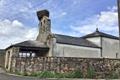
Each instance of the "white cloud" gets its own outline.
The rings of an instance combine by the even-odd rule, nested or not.
[[[62,16],[67,15],[67,12],[62,12],[61,14]]]
[[[61,17],[61,19],[68,14],[66,13],[68,12],[65,12],[61,10],[57,12],[53,11],[51,11],[52,13],[51,12],[51,17],[54,19],[60,19]]]
[[[0,0],[0,6],[2,6],[7,2],[5,0]]]
[[[26,40],[33,39],[35,39],[37,35],[37,31],[38,33],[37,28],[33,28],[25,27],[25,25],[24,25],[19,21],[17,20],[11,21],[7,19],[3,20],[4,21],[0,20],[0,46],[1,44],[0,48],[5,48],[11,45],[12,44]]]
[[[12,0],[1,0],[0,3],[0,14],[1,18],[0,16],[1,19],[6,19],[6,18],[14,20],[15,19],[20,18],[29,19],[33,19],[34,18],[34,14],[32,14],[36,12],[36,11],[33,6],[35,4],[33,4],[29,1],[25,0],[27,1],[23,0],[18,1],[14,0],[10,1]]]
[[[118,35],[118,16],[116,8],[117,9],[115,6],[113,7],[107,11],[103,11],[99,14],[93,16],[84,20],[85,21],[81,21],[85,24],[74,26],[76,25],[73,26],[72,24],[71,28],[73,31],[83,34],[87,34],[92,32],[95,31],[96,28],[98,27],[100,30],[105,32],[108,33],[115,35]]]
[[[32,11],[34,12],[36,10],[31,10],[33,6],[32,5],[30,2],[27,2],[25,5],[20,7],[19,11],[23,13],[33,12]],[[27,6],[26,7],[26,5],[27,5]]]
[[[76,34],[79,35],[80,35],[80,34],[74,31],[68,31],[57,29],[52,29],[52,33],[55,34],[59,34],[72,36],[76,36]]]

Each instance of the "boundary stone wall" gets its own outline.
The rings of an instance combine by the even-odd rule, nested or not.
[[[82,72],[84,77],[88,76],[87,75],[88,70],[91,69],[96,73],[94,75],[98,77],[96,78],[105,78],[106,76],[116,74],[120,76],[120,59],[116,59],[102,58],[83,58],[67,57],[43,57],[27,58],[17,57],[13,57],[12,60],[11,68],[11,72],[18,72],[25,73],[23,72],[30,73],[45,71],[50,71],[54,72],[63,73],[67,72],[74,71],[78,70]]]

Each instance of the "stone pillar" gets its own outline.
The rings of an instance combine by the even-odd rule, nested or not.
[[[13,48],[9,49],[10,52],[8,58],[8,66],[7,70],[10,71],[12,64],[11,65],[13,55],[17,55],[16,54],[18,55],[19,51],[19,47],[11,47]],[[15,62],[15,64],[16,64],[16,63]]]
[[[11,49],[8,59],[8,66],[7,70],[10,71],[11,66],[11,62],[12,54],[13,50]]]
[[[8,62],[8,51],[6,51],[5,54],[5,68],[7,68]]]
[[[47,40],[47,44],[49,48],[48,56],[50,57],[55,56],[56,56],[55,53],[56,55],[55,51],[56,45],[56,39],[54,35],[52,34],[48,36],[49,38]]]
[[[19,47],[14,47],[13,49],[12,60],[11,58],[12,62],[11,67],[12,68],[12,72],[15,72],[16,68],[16,58],[18,58],[19,54]]]

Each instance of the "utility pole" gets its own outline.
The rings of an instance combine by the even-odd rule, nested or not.
[[[120,53],[120,0],[117,0],[118,12],[118,22],[119,34],[119,55]]]

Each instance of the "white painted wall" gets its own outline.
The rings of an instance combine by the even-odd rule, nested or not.
[[[65,44],[55,43],[54,46],[53,52],[55,52],[51,55],[61,57],[87,57],[92,58],[97,57],[95,58],[100,57],[101,57],[101,49],[99,48],[84,47],[82,46],[69,45]],[[118,54],[117,57],[120,58],[119,45],[119,40],[113,39],[102,37],[103,38],[99,37],[96,37],[92,38],[88,38],[86,39],[101,47],[102,46],[102,57],[109,58],[116,58],[116,53]]]
[[[92,37],[90,38],[85,38],[88,40],[92,42],[98,46],[101,47],[101,37]]]
[[[56,43],[56,44],[54,48],[54,55],[52,56],[63,57],[83,57],[96,58],[100,57],[100,48],[93,48],[87,47],[77,46],[64,44]]]
[[[119,40],[113,39],[102,37],[102,51],[103,57],[108,58],[116,58],[116,53],[118,53],[118,57],[120,58],[119,45]]]

